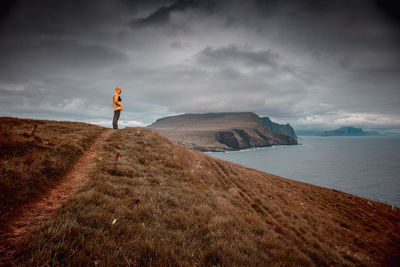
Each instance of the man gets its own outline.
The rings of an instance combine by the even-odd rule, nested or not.
[[[118,129],[118,121],[120,116],[120,112],[123,110],[122,101],[120,95],[122,90],[120,87],[116,87],[113,97],[113,108],[114,112],[113,123],[113,129]]]

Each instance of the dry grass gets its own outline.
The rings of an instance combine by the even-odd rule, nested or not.
[[[400,213],[387,205],[371,201],[340,192],[282,178],[216,159],[202,153],[190,150],[146,129],[136,128],[115,131],[106,144],[97,164],[97,169],[91,173],[89,182],[78,192],[72,196],[46,224],[38,227],[18,245],[19,249],[11,261],[16,265],[50,265],[54,266],[77,265],[121,266],[125,265],[142,266],[163,266],[167,265],[184,266],[274,266],[367,265],[371,266],[397,264],[400,259]],[[112,169],[112,162],[116,151],[122,153],[116,169]]]
[[[0,208],[0,229],[5,229],[2,223],[7,221],[18,213],[18,209],[23,203],[41,195],[54,185],[73,165],[73,164],[91,144],[92,140],[102,132],[104,128],[93,125],[81,123],[18,119],[2,117],[0,120],[0,201],[2,204]],[[34,124],[38,125],[34,134],[34,136],[30,136],[32,128]]]

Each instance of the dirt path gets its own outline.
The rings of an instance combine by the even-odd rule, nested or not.
[[[95,159],[103,146],[106,139],[112,134],[112,130],[105,130],[94,142],[90,148],[81,156],[75,164],[72,170],[68,172],[58,184],[44,195],[22,206],[19,212],[21,215],[11,220],[8,224],[9,232],[0,239],[0,266],[3,259],[3,257],[12,254],[13,250],[13,244],[17,242],[20,238],[29,233],[33,227],[42,223],[50,217],[68,198],[72,194],[79,188],[81,187],[86,180],[88,173],[95,167],[96,163]]]

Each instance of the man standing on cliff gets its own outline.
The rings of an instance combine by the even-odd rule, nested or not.
[[[114,112],[113,123],[113,129],[118,129],[118,122],[120,115],[120,113],[123,109],[122,101],[120,95],[122,90],[120,87],[116,87],[113,97],[113,108]]]

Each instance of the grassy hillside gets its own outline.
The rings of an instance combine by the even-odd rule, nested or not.
[[[245,149],[252,147],[259,147],[283,144],[297,144],[297,140],[289,136],[275,133],[264,124],[257,114],[250,112],[241,112],[239,113],[217,113],[195,114],[186,114],[162,118],[153,123],[149,128],[160,133],[165,136],[188,147],[203,151],[219,151]]]
[[[91,266],[120,266],[124,265],[143,266],[177,265],[188,266],[268,266],[297,265],[304,266],[339,265],[345,266],[360,265],[372,266],[398,263],[400,259],[400,214],[398,210],[393,211],[390,206],[336,191],[282,178],[217,159],[197,151],[190,150],[146,129],[134,128],[114,131],[97,161],[97,169],[92,172],[86,185],[70,198],[47,223],[36,228],[31,235],[17,244],[17,252],[11,260],[14,265]],[[117,169],[112,168],[113,157],[117,151],[121,154]]]
[[[5,229],[3,222],[11,216],[15,216],[19,206],[25,202],[43,193],[55,184],[71,167],[75,161],[91,144],[92,140],[102,132],[105,128],[93,125],[82,123],[19,119],[2,117],[0,122],[0,232]],[[30,135],[34,124],[38,125],[33,136]]]

